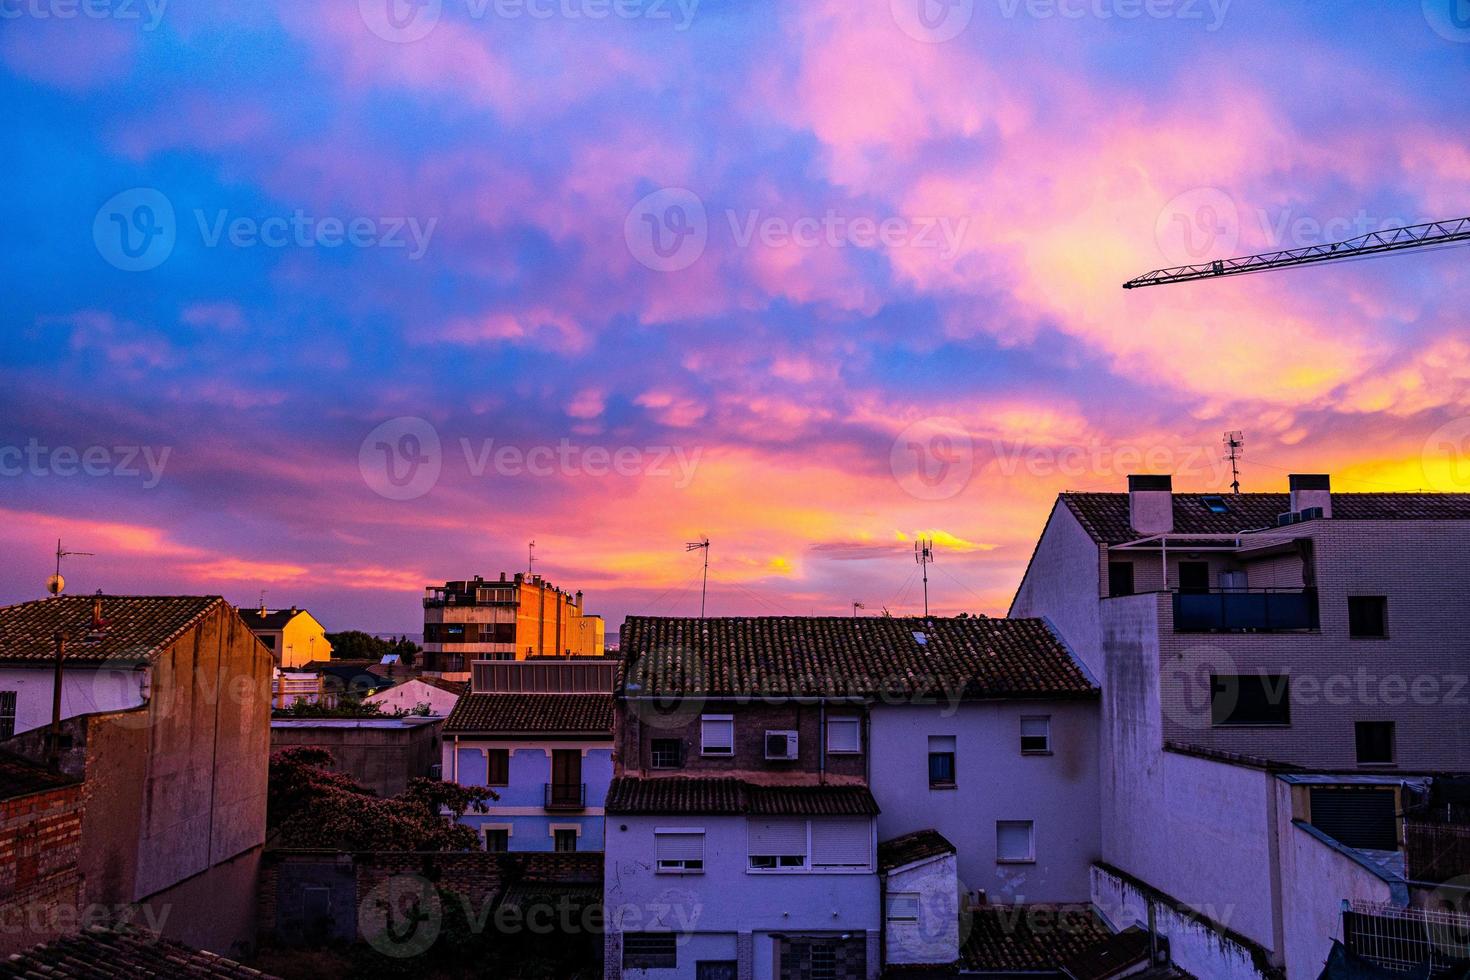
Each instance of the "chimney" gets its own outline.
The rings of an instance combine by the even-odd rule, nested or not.
[[[1131,474],[1128,478],[1129,494],[1129,522],[1134,531],[1144,537],[1173,531],[1172,480],[1170,475]]]
[[[1290,500],[1290,511],[1297,513],[1309,508],[1321,508],[1323,518],[1332,517],[1332,508],[1330,488],[1330,476],[1326,474],[1291,474],[1289,478]]]

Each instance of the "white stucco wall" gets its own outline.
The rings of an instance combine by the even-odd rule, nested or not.
[[[458,700],[458,695],[418,680],[412,679],[369,696],[365,700],[379,705],[389,711],[401,709],[412,712],[422,703],[427,703],[432,716],[448,717]]]
[[[62,696],[62,719],[95,713],[130,709],[146,703],[143,695],[148,673],[146,669],[101,669],[71,665],[63,671]],[[0,667],[0,691],[16,691],[17,697],[16,734],[51,724],[54,680],[54,668]]]
[[[1100,857],[1096,701],[1021,702],[994,701],[947,705],[874,705],[871,714],[872,791],[879,805],[878,830],[881,841],[928,827],[940,831],[959,851],[958,872],[962,887],[968,891],[985,890],[992,902],[1062,902],[1087,900],[1089,866]],[[1000,864],[996,854],[996,822],[1025,819],[1034,822],[1036,862],[1027,864]],[[956,786],[952,789],[931,789],[928,780],[928,736],[956,737]],[[1050,715],[1053,755],[1023,755],[1020,750],[1020,718],[1035,715]]]
[[[959,956],[959,892],[956,855],[949,854],[895,869],[885,876],[885,894],[910,893],[918,895],[919,914],[916,923],[885,921],[885,956],[888,964],[949,964]]]
[[[1100,550],[1067,506],[1057,500],[1007,614],[1012,617],[1045,617],[1093,675],[1100,677],[1103,669],[1098,599],[1104,588]]]

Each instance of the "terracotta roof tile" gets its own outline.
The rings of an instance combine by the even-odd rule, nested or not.
[[[73,785],[80,785],[78,780],[62,772],[8,751],[0,750],[0,800],[7,800]]]
[[[208,952],[198,950],[133,929],[112,929],[94,926],[79,934],[63,937],[0,960],[0,977],[78,977],[126,980],[151,977],[269,978],[266,974]]]
[[[980,906],[968,910],[968,935],[963,920],[961,956],[966,968],[979,971],[1053,971],[1087,951],[1102,946],[1112,935],[1089,905],[1026,905],[1006,904]]]
[[[111,661],[143,662],[156,654],[217,605],[227,605],[219,596],[86,596],[63,596],[0,607],[0,662],[50,662],[54,660],[54,634],[59,628],[68,634],[66,657],[69,663],[97,663]],[[92,625],[93,602],[100,597],[104,628],[95,632]]]
[[[706,778],[676,777],[616,777],[609,788],[605,805],[606,813],[643,814],[804,816],[871,816],[880,811],[868,787],[855,785],[821,786],[764,786],[729,777]]]
[[[1040,619],[846,617],[804,617],[680,618],[630,617],[623,624],[621,646],[625,662],[618,690],[623,695],[675,694],[859,697],[890,696],[1034,697],[1089,696],[1097,692],[1067,650]]]
[[[613,722],[613,697],[609,694],[514,693],[472,693],[461,696],[445,723],[445,732],[590,732],[611,734]]]
[[[957,853],[956,846],[934,829],[922,829],[887,841],[879,842],[877,849],[880,871],[886,871],[928,858]]]
[[[1282,493],[1205,494],[1173,493],[1174,534],[1227,534],[1276,526],[1277,515],[1290,510],[1290,496]],[[1333,520],[1470,520],[1470,494],[1410,493],[1332,493]],[[1129,524],[1129,497],[1127,493],[1087,493],[1067,492],[1059,496],[1091,536],[1100,543],[1117,544],[1141,537]],[[1206,496],[1221,497],[1229,512],[1215,513],[1203,503]]]

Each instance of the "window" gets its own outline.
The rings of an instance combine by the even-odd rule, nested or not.
[[[708,756],[730,756],[734,754],[734,725],[733,716],[706,715],[701,717],[701,754]]]
[[[855,754],[861,752],[861,719],[854,717],[830,717],[827,722],[827,749],[830,754]]]
[[[1212,725],[1221,726],[1290,725],[1289,677],[1285,675],[1212,675],[1210,679]]]
[[[749,867],[754,870],[804,869],[807,864],[807,822],[803,820],[774,820],[770,821],[749,821],[748,826],[748,845]]]
[[[677,947],[676,938],[673,933],[623,933],[622,967],[626,970],[641,969],[677,969]]]
[[[1394,760],[1394,723],[1381,721],[1355,722],[1356,756],[1359,765],[1373,765],[1392,764]]]
[[[1109,596],[1133,595],[1135,590],[1134,579],[1134,566],[1132,562],[1110,562],[1108,568]]]
[[[651,745],[650,762],[651,768],[658,769],[676,769],[681,767],[683,763],[683,744],[680,739],[662,738],[652,739]]]
[[[656,869],[658,873],[679,874],[704,873],[704,844],[705,836],[702,830],[676,830],[662,831],[656,830],[654,835]]]
[[[1178,566],[1179,584],[1179,591],[1189,593],[1207,593],[1209,589],[1209,563],[1201,561],[1181,561]]]
[[[0,739],[7,739],[12,737],[15,733],[17,705],[17,691],[0,691]]]
[[[1385,596],[1348,596],[1349,630],[1351,637],[1386,637],[1386,606],[1387,600]]]
[[[893,892],[885,895],[885,917],[888,922],[917,922],[919,910],[919,893]]]
[[[487,786],[509,786],[509,749],[488,749],[487,754]]]
[[[554,850],[558,852],[576,852],[578,835],[575,829],[562,828],[553,830]]]
[[[955,768],[955,753],[956,741],[954,736],[932,736],[928,738],[929,758],[929,782],[931,787],[953,787],[956,781]]]
[[[269,650],[274,651],[276,650],[277,639],[275,635],[271,634],[259,635],[258,638]]]
[[[1224,514],[1229,513],[1229,507],[1224,498],[1218,495],[1206,495],[1201,498],[1201,502],[1210,513],[1219,514]]]
[[[873,845],[871,820],[866,819],[837,819],[833,820],[815,820],[811,822],[811,848],[812,864],[814,868],[835,868],[866,869],[871,866]]]
[[[486,850],[495,853],[504,853],[509,851],[509,841],[510,833],[508,829],[502,828],[486,828],[485,832]]]
[[[1051,750],[1050,741],[1050,716],[1024,716],[1020,719],[1021,735],[1021,750],[1023,754],[1049,754]]]
[[[996,825],[997,831],[997,861],[1005,863],[1029,863],[1035,861],[1034,844],[1034,821],[998,821]]]

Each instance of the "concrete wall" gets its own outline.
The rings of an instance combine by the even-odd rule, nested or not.
[[[994,902],[1084,902],[1089,894],[1088,868],[1100,855],[1096,701],[1023,702],[999,701],[943,705],[875,705],[871,711],[873,791],[879,805],[878,830],[881,841],[924,828],[936,829],[958,847],[958,876],[964,891],[984,890]],[[1035,823],[1035,864],[1000,864],[996,856],[996,821],[1029,819]],[[956,737],[956,786],[952,789],[931,789],[928,780],[928,736]],[[1020,718],[1035,715],[1050,715],[1052,755],[1023,755],[1020,750]]]
[[[884,894],[909,893],[918,894],[919,916],[916,922],[892,922],[885,919],[885,964],[949,964],[958,958],[960,944],[958,867],[955,855],[945,855],[895,869],[884,877]]]
[[[1065,504],[1059,500],[1055,504],[1012,603],[1009,617],[1045,617],[1094,676],[1101,676],[1103,669],[1100,641],[1101,631],[1098,598],[1106,589],[1106,557]]]
[[[295,747],[323,748],[332,754],[335,768],[351,775],[362,785],[384,798],[404,793],[411,778],[428,778],[433,766],[440,763],[441,751],[439,734],[444,719],[410,718],[400,719],[273,719],[270,726],[270,748],[272,752]]]
[[[869,937],[868,975],[877,977],[877,935],[881,921],[877,873],[749,873],[745,817],[611,816],[606,843],[604,903],[609,917],[608,956],[610,966],[620,963],[621,932],[670,930],[695,940],[681,947],[678,970],[634,971],[624,975],[635,980],[670,980],[694,977],[695,955],[730,960],[728,937],[749,937],[750,967],[742,976],[771,980],[776,952],[773,934],[858,933]],[[657,874],[653,872],[655,828],[704,829],[706,873],[682,875]]]
[[[553,828],[572,828],[578,830],[578,850],[601,851],[604,838],[603,805],[613,772],[611,743],[552,742],[547,741],[508,743],[501,741],[461,739],[444,743],[444,777],[467,786],[485,786],[488,748],[509,748],[509,786],[494,787],[500,798],[490,804],[489,813],[466,813],[460,821],[482,833],[486,827],[509,830],[511,851],[549,851],[554,849]],[[582,781],[586,787],[586,808],[578,811],[546,811],[545,806],[545,785],[551,781],[552,750],[575,749],[582,753]]]

